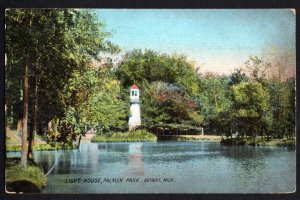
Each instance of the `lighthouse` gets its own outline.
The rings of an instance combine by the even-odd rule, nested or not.
[[[133,128],[141,125],[140,109],[139,94],[139,90],[138,86],[134,84],[130,88],[130,113],[131,113],[129,118],[128,127],[129,125],[129,130],[133,129]]]

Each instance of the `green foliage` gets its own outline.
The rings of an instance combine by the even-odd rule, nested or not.
[[[273,123],[270,131],[273,136],[279,138],[283,138],[284,136],[288,137],[295,137],[295,80],[291,78],[284,82],[280,82],[273,80],[267,81],[265,84],[269,94],[272,96],[269,103],[271,108]]]
[[[174,55],[160,54],[151,50],[134,50],[125,54],[123,61],[116,73],[124,88],[129,88],[130,85],[134,83],[138,85],[141,89],[142,115],[142,123],[147,125],[156,124],[176,123],[201,124],[203,120],[199,113],[198,106],[198,102],[193,100],[200,94],[200,78],[192,63],[188,62],[185,56],[181,55]]]
[[[122,133],[124,132],[115,132],[111,134],[104,134],[96,135],[90,140],[93,142],[125,142],[150,141],[156,141],[156,139],[157,139],[155,135],[142,129],[143,130],[139,130],[128,132]]]
[[[142,107],[142,118],[144,123],[148,125],[155,124],[168,124],[172,123],[187,124],[192,124],[197,125],[201,124],[203,120],[198,111],[198,106],[197,102],[193,101],[184,90],[173,84],[161,82],[155,82],[150,84],[147,91],[144,92],[142,99],[143,106]]]
[[[21,151],[21,145],[6,145],[6,152],[14,152]]]
[[[121,82],[124,87],[128,87],[135,82],[142,90],[147,88],[149,84],[156,81],[160,81],[168,83],[175,84],[184,89],[189,95],[193,96],[197,96],[200,91],[200,80],[198,75],[192,63],[188,62],[184,55],[174,55],[160,54],[157,52],[150,50],[145,50],[144,52],[141,50],[133,50],[133,51],[126,53],[117,74]]]
[[[233,109],[235,112],[234,118],[237,123],[239,123],[239,131],[244,132],[242,133],[249,134],[255,137],[259,133],[263,134],[270,127],[272,122],[271,119],[269,102],[270,96],[263,87],[262,83],[254,82],[241,82],[241,83],[232,87],[233,93]]]
[[[228,85],[230,86],[241,83],[242,81],[246,81],[245,82],[249,80],[249,78],[244,74],[246,73],[243,73],[241,69],[235,69],[235,70],[229,77],[229,81]]]
[[[267,68],[267,64],[261,59],[257,57],[251,57],[245,64],[245,68],[235,70],[235,72],[228,76],[218,76],[211,74],[202,77],[201,84],[202,91],[200,95],[201,109],[201,113],[204,117],[203,125],[206,132],[219,133],[230,135],[237,132],[242,135],[265,135],[280,138],[287,137],[292,139],[295,135],[295,80],[292,78],[284,82],[273,79],[268,79]]]
[[[213,133],[218,134],[226,132],[230,132],[232,117],[231,104],[232,106],[231,96],[231,92],[229,89],[229,81],[228,77],[224,76],[219,76],[211,74],[203,77],[202,83],[202,92],[200,97],[201,107],[201,112],[205,119],[203,124],[207,131]]]
[[[101,70],[89,67],[84,69],[83,73],[75,72],[69,81],[69,85],[66,85],[62,98],[66,109],[66,115],[64,120],[71,124],[74,128],[75,133],[83,135],[87,131],[87,127],[96,129],[100,131],[109,129],[111,127],[118,127],[122,128],[127,127],[127,118],[129,114],[129,104],[128,99],[122,99],[122,89],[118,80],[113,77],[108,75],[109,71],[101,71]]]
[[[46,134],[49,143],[55,146],[60,145],[72,146],[79,135],[84,135],[86,131],[92,128],[101,133],[109,133],[114,129],[126,129],[129,113],[129,86],[134,83],[138,85],[141,91],[142,124],[151,126],[156,125],[163,127],[167,125],[178,124],[184,126],[203,126],[207,132],[218,134],[225,133],[229,135],[237,131],[243,134],[258,135],[266,135],[280,138],[287,137],[295,137],[295,79],[282,80],[280,71],[284,70],[283,64],[278,63],[278,78],[268,73],[274,64],[265,62],[263,58],[255,56],[249,58],[244,67],[227,76],[221,76],[210,74],[203,76],[195,69],[195,65],[187,60],[186,55],[170,55],[148,50],[134,50],[126,53],[118,67],[113,66],[112,61],[105,64],[99,64],[101,52],[117,53],[121,50],[107,39],[112,35],[105,30],[105,24],[97,18],[91,10],[63,9],[7,9],[5,19],[6,23],[5,46],[5,51],[7,55],[7,64],[5,68],[5,100],[7,108],[6,120],[9,126],[15,126],[22,115],[24,65],[27,56],[29,60],[29,128],[34,129],[33,123],[37,118],[39,134]],[[141,140],[145,136],[140,132],[128,133],[117,133],[113,136],[99,135],[97,140]],[[44,148],[38,145],[34,148]],[[13,149],[18,147],[8,147]]]
[[[29,126],[32,130],[32,121],[37,118],[39,134],[43,133],[46,134],[55,132],[47,130],[48,123],[57,119],[67,118],[74,113],[76,118],[84,118],[76,116],[87,106],[88,95],[95,81],[89,79],[90,72],[87,68],[91,63],[99,59],[99,52],[109,52],[114,53],[119,51],[118,47],[106,39],[111,35],[104,30],[105,26],[103,22],[99,21],[93,13],[89,10],[65,9],[8,9],[6,12],[6,35],[5,33],[7,59],[6,74],[5,80],[6,88],[7,116],[11,123],[15,122],[21,117],[22,87],[23,67],[25,62],[26,54],[29,59],[29,113]],[[60,135],[65,137],[67,143],[75,139],[73,132],[82,134],[82,124],[81,120],[71,132],[60,126],[61,131]],[[63,97],[65,95],[70,98],[68,103]],[[36,109],[33,102],[37,102],[37,107]],[[67,119],[65,123],[72,121]],[[70,87],[67,91],[66,87]]]

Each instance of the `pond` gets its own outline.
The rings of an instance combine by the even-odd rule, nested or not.
[[[48,177],[48,183],[43,192],[48,193],[269,193],[294,192],[296,183],[296,157],[295,148],[290,149],[286,147],[223,146],[216,142],[203,141],[197,142],[171,142],[117,143],[82,143],[79,149],[62,151],[35,151],[35,161],[43,167],[46,173],[52,167],[57,157],[57,163]],[[8,153],[7,157],[18,156],[18,153]]]

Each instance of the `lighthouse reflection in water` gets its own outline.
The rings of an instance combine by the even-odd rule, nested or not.
[[[144,174],[144,167],[142,157],[142,147],[143,143],[130,143],[129,146],[128,164],[128,175],[137,176],[143,176]]]

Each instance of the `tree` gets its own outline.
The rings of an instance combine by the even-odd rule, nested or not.
[[[234,86],[233,85],[241,83],[243,81],[248,81],[249,79],[246,75],[246,74],[242,72],[244,70],[240,69],[235,69],[233,73],[229,76],[229,81],[228,85],[230,86]]]
[[[182,88],[191,96],[195,96],[199,95],[200,89],[200,80],[199,75],[196,70],[194,65],[190,61],[189,63],[184,55],[177,55],[175,54],[171,56],[167,54],[160,54],[157,52],[150,50],[133,50],[133,51],[126,53],[120,66],[117,72],[118,77],[121,81],[122,85],[126,88],[134,83],[138,84],[141,89],[147,88],[149,84],[156,81],[160,81],[168,83],[175,84]]]
[[[145,121],[149,124],[173,124],[171,123],[181,124],[200,125],[203,121],[202,117],[199,112],[199,106],[197,102],[192,100],[187,94],[184,90],[173,84],[161,82],[160,81],[152,83],[142,97],[142,115],[143,121]]]
[[[31,48],[33,44],[33,40],[30,38],[32,26],[34,15],[31,11],[25,10],[19,10],[11,14],[11,10],[8,10],[6,15],[11,17],[6,17],[7,25],[6,29],[7,31],[7,43],[6,47],[8,55],[9,60],[11,55],[13,59],[15,55],[19,55],[23,58],[18,60],[19,64],[23,66],[23,99],[23,108],[22,139],[22,149],[21,164],[22,168],[27,166],[26,162],[27,156],[27,132],[28,110],[28,86],[29,72],[30,58]],[[18,32],[12,30],[14,26],[16,26],[21,29]],[[20,50],[17,54],[7,47],[14,49],[18,49]],[[22,37],[28,38],[28,41],[23,40]],[[20,41],[12,44],[12,40]],[[7,83],[14,82],[7,79]],[[11,44],[11,46],[8,45]],[[8,63],[8,69],[9,62]]]
[[[65,85],[73,71],[85,66],[93,58],[97,59],[98,55],[100,51],[114,51],[118,50],[117,46],[106,40],[105,38],[109,37],[109,33],[103,31],[104,24],[100,22],[96,22],[96,17],[89,10],[61,9],[10,9],[6,11],[6,49],[8,60],[6,81],[8,88],[8,92],[13,91],[18,91],[16,86],[20,82],[20,78],[24,77],[22,94],[23,98],[23,121],[22,154],[21,165],[26,168],[27,146],[26,148],[28,116],[31,116],[30,130],[30,145],[32,143],[37,126],[41,130],[47,127],[48,122],[56,118],[64,117],[64,109],[59,97]],[[11,99],[17,99],[19,92],[13,93],[6,93],[7,100]],[[14,67],[18,68],[23,65],[20,76],[13,76]],[[10,111],[13,104],[7,103]],[[38,111],[43,108],[42,112]],[[13,98],[12,95],[17,96]]]
[[[248,82],[241,82],[240,84],[232,86],[233,94],[233,109],[235,113],[235,120],[238,124],[238,131],[247,135],[251,135],[254,139],[259,133],[262,134],[271,126],[272,120],[271,122],[271,117],[269,103],[269,97],[268,93],[264,89],[262,84],[254,81]]]
[[[66,115],[62,120],[66,121],[72,126],[73,126],[77,135],[84,135],[87,130],[87,127],[96,129],[101,132],[109,129],[115,127],[123,128],[127,127],[127,118],[129,114],[129,103],[128,99],[123,99],[122,97],[120,83],[114,76],[109,75],[111,68],[106,69],[98,69],[90,67],[86,67],[81,73],[76,71],[74,72],[72,77],[69,81],[68,85],[66,85],[62,98],[66,109]]]
[[[229,88],[229,78],[225,76],[220,76],[212,74],[208,74],[202,78],[202,91],[200,99],[201,105],[201,111],[204,116],[204,127],[210,132],[217,134],[223,133],[227,133],[227,134],[231,133],[231,118],[232,114],[231,109],[231,94]]]
[[[288,138],[295,136],[295,80],[292,78],[284,82],[280,82],[276,80],[270,80],[265,83],[265,87],[272,98],[270,98],[270,102],[273,121],[273,123],[270,131],[273,136],[279,138],[283,138],[284,136]]]

